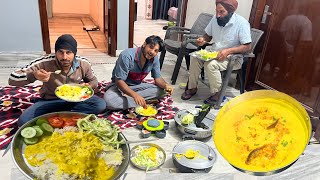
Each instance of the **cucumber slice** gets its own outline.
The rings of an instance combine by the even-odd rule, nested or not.
[[[39,118],[38,120],[37,118],[36,125],[38,125],[39,126],[44,123],[48,123],[47,119],[43,118]]]
[[[33,128],[31,127],[28,127],[24,128],[21,132],[21,136],[25,138],[32,138],[36,136],[36,130]]]
[[[43,135],[44,132],[43,131],[40,127],[41,126],[34,126],[32,127],[36,130],[36,134],[35,137],[39,137]]]
[[[34,138],[25,138],[23,139],[25,143],[25,144],[29,145],[36,144],[38,142],[38,138],[36,137],[32,137]]]
[[[44,131],[48,133],[53,133],[54,129],[52,126],[47,123],[44,123],[40,125],[40,128]]]

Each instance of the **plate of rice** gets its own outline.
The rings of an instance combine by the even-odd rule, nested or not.
[[[147,105],[147,108],[143,108],[142,106],[138,106],[135,108],[135,112],[140,115],[150,117],[150,116],[154,116],[158,113],[157,109],[153,106],[151,105]]]
[[[88,86],[84,86],[79,84],[66,84],[59,86],[56,88],[55,93],[57,97],[66,101],[73,102],[79,102],[84,101],[92,97],[94,93],[93,89],[92,88]]]
[[[155,144],[151,143],[143,143],[138,145],[137,145],[131,149],[130,160],[130,161],[133,165],[139,169],[147,171],[155,170],[156,169],[163,165],[166,159],[166,154],[164,150],[159,146]]]
[[[124,135],[119,130],[118,126],[112,125],[110,121],[91,115],[81,113],[69,112],[56,112],[47,114],[37,117],[20,127],[13,139],[11,149],[14,163],[18,168],[28,179],[49,180],[64,179],[68,180],[73,179],[89,179],[93,180],[112,179],[118,179],[127,169],[129,162],[130,149],[128,144],[125,143],[126,139]],[[56,128],[49,133],[43,128],[46,123],[44,119],[52,117],[71,118],[75,116],[80,117],[77,121],[77,126],[66,126],[62,128]],[[39,140],[31,144],[25,142],[26,132],[24,137],[22,131],[28,129],[37,127],[38,126],[45,132],[39,136],[35,136]],[[31,137],[30,133],[26,135]]]

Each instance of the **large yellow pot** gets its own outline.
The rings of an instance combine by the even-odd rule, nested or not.
[[[267,175],[282,171],[287,168],[296,161],[305,149],[311,136],[311,126],[310,119],[306,111],[300,103],[293,98],[281,92],[270,90],[258,90],[245,93],[230,100],[219,112],[215,120],[213,128],[213,138],[217,149],[224,158],[232,165],[239,170],[256,175]]]

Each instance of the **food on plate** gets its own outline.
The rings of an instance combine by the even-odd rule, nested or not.
[[[185,125],[189,125],[194,122],[194,115],[190,113],[189,113],[183,117],[181,121],[182,124]]]
[[[187,158],[188,159],[193,159],[197,157],[203,157],[200,155],[200,151],[198,150],[194,150],[190,148],[191,149],[187,149],[184,153],[175,153],[175,156],[179,159],[183,156]]]
[[[11,101],[3,101],[2,105],[4,106],[8,106],[12,105],[13,102]]]
[[[30,127],[28,127],[24,128],[21,132],[21,136],[25,138],[31,138],[36,136],[36,130],[34,128]]]
[[[93,94],[93,93],[92,89],[87,86],[75,85],[69,84],[65,84],[58,87],[57,88],[55,94],[56,92],[57,97],[58,97],[67,101],[82,101],[90,98]]]
[[[141,106],[136,107],[136,113],[137,113],[143,116],[153,116],[157,114],[157,111],[153,106],[147,105],[147,108],[146,109]]]
[[[1,136],[10,132],[13,128],[5,128],[2,130],[0,130],[0,136]]]
[[[204,60],[208,60],[215,59],[217,57],[218,53],[217,51],[210,52],[206,50],[202,50],[204,49],[201,50],[196,52],[196,55],[198,55]]]
[[[80,118],[77,116],[63,117],[56,115],[57,116],[53,116],[46,118],[48,119],[38,119],[36,123],[40,123],[43,124],[40,122],[44,121],[44,123],[49,123],[52,127],[57,128],[61,128],[67,126],[75,126],[77,124],[77,120]]]
[[[285,166],[291,163],[299,157],[301,152],[304,150],[308,133],[304,130],[308,128],[304,125],[305,118],[301,116],[296,108],[292,105],[280,99],[270,98],[262,98],[260,99],[253,99],[242,102],[230,109],[218,120],[216,120],[214,130],[214,140],[218,150],[228,162],[237,167],[247,170],[257,172],[266,172],[276,170]]]
[[[24,150],[24,155],[28,163],[32,167],[33,173],[37,179],[88,179],[97,180],[108,179],[112,177],[123,160],[123,153],[119,145],[124,143],[123,140],[119,142],[118,138],[119,128],[111,124],[111,122],[105,119],[98,118],[94,115],[89,115],[84,118],[80,118],[75,126],[65,126],[62,128],[55,128],[53,133],[40,138],[36,137],[38,127],[49,125],[44,118],[40,118],[35,122],[41,125],[40,126],[36,125],[32,127],[26,127],[21,132],[22,137],[29,137],[24,139],[27,145]],[[52,117],[63,119],[72,119],[73,116],[69,117],[57,116]]]
[[[148,146],[138,146],[138,147],[134,149],[132,153],[134,155],[131,157],[131,161],[136,165],[140,167],[144,167],[146,170],[147,171],[151,168],[157,167],[163,162],[164,158],[164,153],[156,148],[158,147]]]

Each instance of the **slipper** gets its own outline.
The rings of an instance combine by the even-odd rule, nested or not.
[[[204,99],[204,104],[208,104],[211,105],[215,104],[218,100],[214,99],[213,96],[210,96],[210,97],[205,100]],[[226,101],[226,96],[223,96],[222,101],[223,103],[225,99]]]
[[[189,99],[197,93],[197,92],[196,90],[193,94],[190,89],[188,90],[187,90],[181,95],[181,99],[184,100],[188,100]]]

